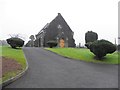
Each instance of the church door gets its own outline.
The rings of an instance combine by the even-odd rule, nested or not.
[[[65,43],[64,39],[60,39],[60,47],[63,48],[65,47]]]

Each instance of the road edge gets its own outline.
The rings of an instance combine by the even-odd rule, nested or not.
[[[24,57],[26,62],[26,67],[25,70],[23,70],[22,72],[15,76],[15,77],[13,77],[3,82],[1,86],[2,86],[2,88],[10,84],[11,83],[15,81],[21,77],[26,73],[29,67],[28,62],[26,56],[25,56],[24,50],[23,53],[24,53]],[[23,50],[23,49],[22,49]]]
[[[64,58],[68,58],[67,59],[79,61],[88,63],[97,64],[110,65],[120,65],[118,64],[112,64],[102,63],[96,62],[98,63],[84,61],[82,60],[75,59],[65,56],[63,56],[54,52],[49,50],[45,48],[42,48],[45,50],[55,54]]]

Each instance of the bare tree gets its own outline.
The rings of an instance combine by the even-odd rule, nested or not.
[[[25,39],[24,35],[20,34],[10,34],[8,35],[12,38],[20,38],[24,40],[25,40]]]

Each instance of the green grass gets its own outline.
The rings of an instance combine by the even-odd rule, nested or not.
[[[21,64],[23,69],[25,69],[26,65],[24,54],[21,48],[17,49],[13,49],[10,47],[2,47],[2,56],[5,56],[6,57],[15,59],[17,62]]]
[[[0,51],[2,48],[2,53],[0,53],[0,56],[4,56],[8,58],[14,59],[15,60],[20,64],[22,65],[22,69],[23,71],[26,67],[26,63],[25,59],[24,54],[21,48],[17,49],[12,49],[11,47],[7,46],[1,47],[0,45]],[[6,73],[2,79],[2,81],[4,81],[16,75],[20,72],[22,71],[13,71],[15,72],[10,72]]]
[[[78,60],[80,60],[88,62],[100,63],[113,64],[118,64],[118,52],[114,52],[113,54],[108,54],[101,60],[96,60],[94,57],[96,56],[91,52],[88,50],[90,49],[78,48],[44,48],[58,54],[63,56]]]

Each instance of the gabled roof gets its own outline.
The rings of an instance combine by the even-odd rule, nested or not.
[[[48,28],[48,27],[50,23],[47,23],[43,28],[43,30],[42,28],[38,34],[42,34],[40,33],[44,32],[45,29]]]
[[[58,13],[58,14],[51,22],[46,24],[40,31],[38,34],[40,34],[45,31],[46,31],[47,28],[56,20],[61,20],[66,24],[67,24],[67,25],[70,29],[72,32],[73,32],[67,23],[60,13]]]
[[[48,23],[42,28],[44,29],[48,28],[48,27],[50,23]]]

